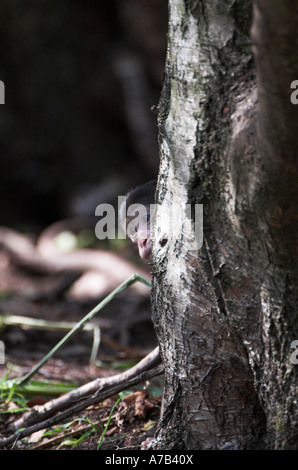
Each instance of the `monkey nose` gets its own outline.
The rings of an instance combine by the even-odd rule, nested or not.
[[[141,238],[138,243],[139,253],[141,257],[143,260],[147,260],[150,258],[151,252],[151,242],[150,238]]]
[[[139,243],[140,247],[145,248],[149,241],[149,239],[145,238],[144,239],[140,239]]]

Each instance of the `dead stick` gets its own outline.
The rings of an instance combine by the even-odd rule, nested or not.
[[[108,390],[102,392],[99,390],[93,395],[82,402],[73,406],[70,408],[58,414],[39,423],[26,428],[0,441],[0,447],[4,447],[12,443],[17,439],[21,439],[41,429],[44,429],[54,425],[75,414],[84,409],[120,392],[125,388],[131,387],[139,383],[147,380],[155,376],[163,374],[163,366],[159,365],[153,369],[144,372],[130,379],[116,385]]]
[[[137,375],[155,366],[160,363],[159,348],[157,347],[152,351],[133,367],[122,373],[103,379],[98,378],[60,397],[53,399],[41,406],[36,406],[26,413],[12,425],[13,431],[36,423],[50,417],[73,404],[81,401],[87,396],[98,392],[102,392],[123,382],[131,379]]]

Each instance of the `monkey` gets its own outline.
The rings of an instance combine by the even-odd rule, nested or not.
[[[151,180],[144,184],[137,187],[127,194],[125,200],[120,209],[119,214],[120,220],[125,231],[128,236],[134,244],[137,244],[140,257],[146,262],[151,262],[151,248],[150,225],[150,205],[154,204],[155,193],[157,184],[156,180]]]

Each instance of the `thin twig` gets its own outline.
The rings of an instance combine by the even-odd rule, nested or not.
[[[29,317],[16,315],[4,314],[0,316],[0,328],[2,325],[7,326],[18,326],[27,328],[27,327],[39,329],[52,330],[69,330],[74,329],[78,324],[74,322],[63,322],[51,321]],[[93,331],[93,344],[91,353],[90,358],[90,365],[94,364],[97,356],[101,338],[99,326],[93,323],[85,325],[82,329],[86,331]],[[19,386],[21,383],[22,385],[26,382],[19,382]]]

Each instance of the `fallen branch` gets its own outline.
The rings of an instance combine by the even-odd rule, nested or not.
[[[137,364],[128,370],[122,373],[104,379],[100,378],[94,380],[62,396],[52,400],[41,406],[36,406],[26,413],[18,420],[13,423],[12,428],[15,430],[37,423],[46,419],[76,403],[80,402],[85,399],[89,395],[107,392],[115,387],[120,387],[120,391],[127,386],[127,382],[131,380],[135,377],[149,370],[160,363],[159,348],[157,347]]]
[[[57,424],[92,405],[96,404],[105,399],[139,383],[145,381],[163,373],[163,367],[161,364],[150,370],[144,370],[145,366],[148,362],[152,364],[156,361],[160,361],[158,348],[156,348],[139,363],[128,371],[110,378],[111,379],[118,378],[112,386],[106,390],[103,390],[104,386],[103,382],[100,388],[98,388],[94,394],[65,410],[51,417],[23,429],[4,439],[0,440],[0,447],[4,447],[9,445],[18,439],[23,438],[41,429],[44,429]],[[90,385],[101,380],[97,378],[97,380],[79,388],[83,389],[88,386],[92,389]],[[138,370],[138,374],[131,378],[131,371],[134,369],[136,373]],[[101,379],[106,385],[109,381],[109,379]],[[67,402],[72,403],[74,400],[67,399]],[[70,393],[66,395],[72,395],[72,391]],[[46,405],[43,407],[38,407],[43,409]],[[148,358],[150,355],[150,362]]]
[[[159,348],[157,347],[136,365],[123,373],[104,379],[97,379],[74,390],[63,396],[52,400],[41,406],[36,406],[13,424],[12,429],[16,431],[13,435],[0,441],[0,448],[8,445],[16,439],[27,436],[39,430],[57,423],[91,405],[99,402],[110,396],[151,377],[161,374],[163,370],[162,366],[157,367],[153,370],[148,370],[160,363]],[[150,281],[140,274],[135,273],[115,289],[68,332],[62,340],[32,369],[23,377],[12,382],[12,386],[16,385],[20,386],[26,384],[33,375],[64,345],[68,342],[71,337],[79,331],[106,305],[117,295],[131,285],[139,281],[151,287]]]

